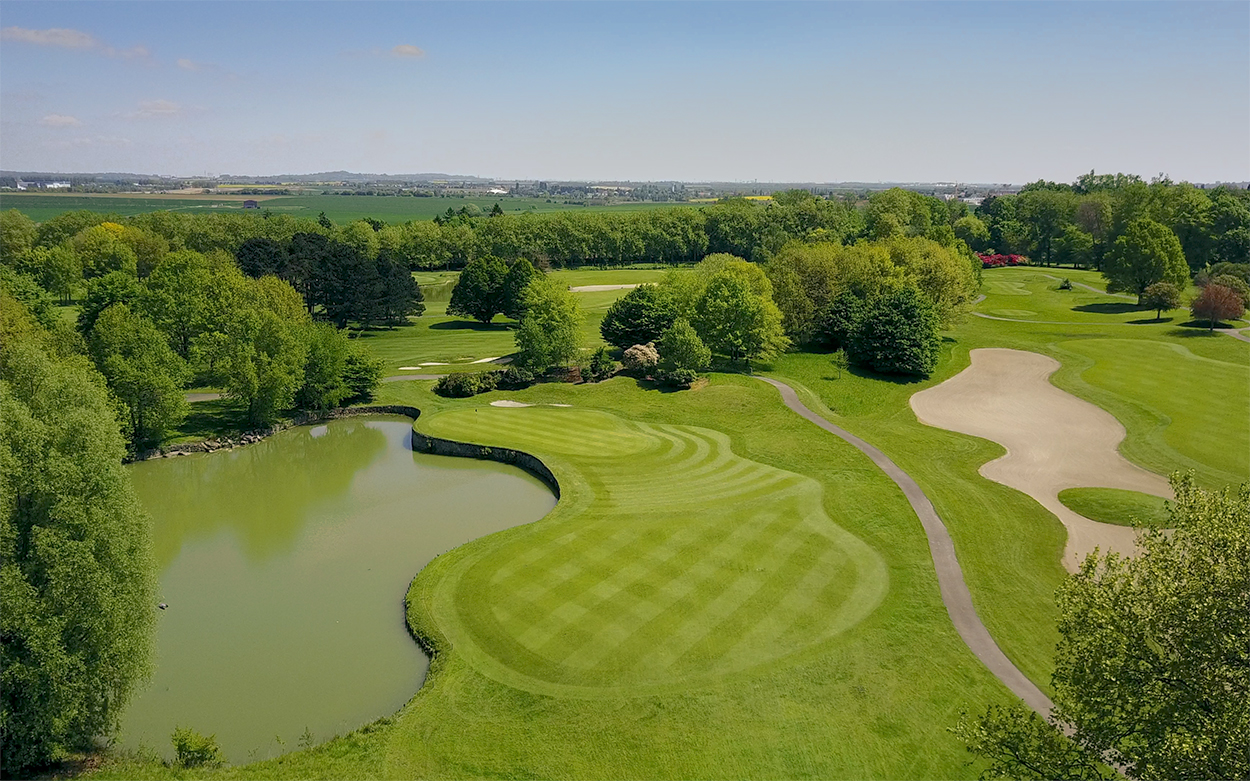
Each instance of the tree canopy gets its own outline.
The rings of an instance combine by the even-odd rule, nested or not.
[[[148,672],[155,615],[155,572],[150,550],[149,528],[121,463],[126,449],[99,376],[83,360],[59,353],[52,340],[7,293],[0,290],[0,594],[4,599],[0,618],[0,698],[3,702],[0,738],[3,766],[9,775],[61,758],[111,730],[132,691]]]
[[[1147,530],[1138,535],[1140,554],[1131,557],[1091,554],[1058,591],[1060,641],[1055,654],[1053,723],[1070,731],[1071,738],[1022,708],[992,708],[978,719],[965,719],[958,730],[972,751],[991,761],[985,777],[1022,779],[1115,778],[1108,763],[1121,766],[1130,779],[1238,779],[1250,776],[1250,701],[1243,695],[1250,687],[1250,527],[1250,491],[1244,483],[1239,489],[1211,493],[1196,487],[1192,476],[1173,476],[1176,501],[1171,507],[1171,531]]]
[[[1187,284],[1189,273],[1180,243],[1175,234],[1166,226],[1147,218],[1141,218],[1128,225],[1124,232],[1116,241],[1106,259],[1103,274],[1108,279],[1108,292],[1126,291],[1139,296],[1139,304],[1146,288],[1158,282],[1168,282],[1180,286]]]

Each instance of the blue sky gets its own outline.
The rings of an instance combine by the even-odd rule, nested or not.
[[[1224,3],[484,3],[6,2],[0,8],[0,168],[23,170],[267,174],[346,170],[388,173],[447,172],[504,178],[678,180],[1023,182],[1041,178],[1068,181],[1091,169],[1202,181],[1250,179],[1250,3]]]

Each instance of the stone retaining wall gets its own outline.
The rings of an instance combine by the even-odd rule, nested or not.
[[[405,405],[369,405],[335,409],[316,413],[303,413],[290,420],[268,428],[245,433],[236,438],[213,439],[192,443],[177,444],[144,452],[132,459],[138,461],[190,453],[211,452],[254,443],[294,426],[307,425],[329,420],[365,415],[392,414],[407,416],[415,422],[422,412],[417,408]],[[417,432],[414,427],[412,434],[412,446],[414,451],[448,456],[491,460],[515,466],[539,478],[559,499],[560,488],[555,476],[543,462],[533,455],[513,449],[478,445],[434,437]]]

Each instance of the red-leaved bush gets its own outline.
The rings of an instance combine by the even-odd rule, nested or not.
[[[981,260],[984,268],[993,268],[1011,266],[1021,266],[1030,264],[1026,256],[1011,254],[1012,255],[997,254],[985,255],[987,254],[979,254],[978,256]]]

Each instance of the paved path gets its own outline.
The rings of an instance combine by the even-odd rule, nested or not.
[[[1050,699],[1017,668],[1010,661],[997,645],[977,615],[947,530],[930,501],[915,481],[878,449],[861,439],[834,425],[805,406],[791,387],[776,380],[760,377],[764,381],[778,388],[787,407],[821,428],[839,437],[865,454],[899,486],[919,519],[927,536],[938,580],[942,600],[959,635],[977,658],[1006,686],[1030,707],[1044,717],[1049,717],[1053,705]]]

